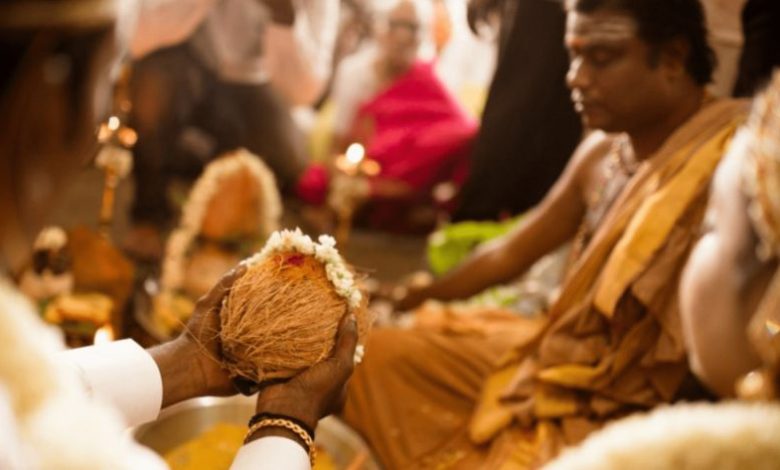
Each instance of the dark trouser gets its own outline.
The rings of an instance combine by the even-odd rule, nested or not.
[[[165,194],[173,177],[196,178],[209,160],[224,152],[243,147],[261,157],[274,173],[282,190],[294,186],[306,163],[303,141],[290,117],[288,105],[269,84],[250,85],[224,82],[201,63],[186,44],[157,51],[134,64],[131,92],[133,103],[131,125],[138,131],[138,141],[134,150],[134,175],[137,191],[131,214],[135,222],[147,222],[163,226],[171,223],[171,211]]]

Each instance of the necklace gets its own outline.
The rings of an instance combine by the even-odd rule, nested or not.
[[[612,144],[608,157],[606,172],[607,181],[611,179],[619,174],[629,178],[635,174],[639,166],[639,162],[636,160],[627,135],[623,134],[616,137]]]
[[[584,250],[602,219],[603,219],[613,203],[627,183],[639,168],[639,163],[635,158],[627,135],[622,134],[614,138],[608,152],[604,158],[604,162],[596,183],[589,193],[588,208],[574,241],[572,259],[576,259]]]

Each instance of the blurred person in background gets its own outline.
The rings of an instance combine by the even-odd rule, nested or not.
[[[375,18],[374,39],[356,53],[344,59],[337,70],[331,97],[335,108],[334,127],[336,152],[343,152],[351,142],[361,143],[365,148],[366,156],[379,164],[379,174],[363,178],[348,187],[348,191],[355,192],[350,197],[369,203],[366,212],[370,212],[369,225],[393,229],[413,228],[417,225],[410,213],[420,206],[433,206],[431,192],[435,184],[444,181],[462,182],[466,174],[466,156],[476,129],[476,123],[437,77],[432,60],[433,49],[431,41],[432,4],[427,0],[388,0],[375,2],[373,10]],[[329,189],[339,191],[344,185],[329,185],[330,176],[324,166],[312,166],[299,183],[298,192],[305,201],[316,204],[324,202]],[[424,225],[428,229],[433,219],[429,219]]]
[[[338,23],[339,0],[186,0],[180,1],[147,2],[130,49],[135,59],[131,84],[132,110],[129,123],[138,133],[138,141],[134,149],[135,200],[132,209],[133,227],[126,242],[126,249],[141,258],[156,259],[162,252],[160,232],[170,226],[172,212],[167,196],[170,183],[175,175],[194,179],[209,160],[223,152],[243,147],[263,158],[274,173],[281,190],[289,190],[305,168],[307,161],[303,139],[290,116],[290,106],[313,104],[321,95],[329,78]]]
[[[482,25],[476,35],[471,29],[468,19],[468,0],[442,0],[438,3],[449,28],[445,30],[448,34],[436,60],[436,71],[438,76],[472,115],[479,118],[483,111],[489,85],[495,72],[498,44],[497,27],[491,23]]]
[[[715,53],[717,60],[717,64],[709,90],[717,96],[727,97],[731,95],[738,77],[738,65],[744,41],[741,15],[747,0],[701,0],[707,22],[708,34],[708,40]]]
[[[738,133],[715,178],[703,236],[692,253],[682,281],[682,318],[692,368],[707,386],[722,397],[732,397],[741,392],[760,393],[760,398],[780,398],[780,309],[780,276],[777,269],[780,252],[780,174],[780,116],[776,113],[780,101],[780,72],[776,72],[770,86],[757,98],[749,121]],[[740,390],[740,379],[755,369],[753,384],[747,384],[752,390]]]

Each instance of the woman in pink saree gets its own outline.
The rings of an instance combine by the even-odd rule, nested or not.
[[[421,224],[414,220],[419,210],[433,212],[432,190],[437,183],[449,182],[459,185],[467,175],[469,150],[478,125],[454,98],[435,74],[432,63],[418,58],[429,23],[430,6],[423,0],[390,0],[390,7],[377,23],[376,44],[346,59],[339,68],[335,79],[332,98],[336,107],[334,126],[338,149],[343,150],[349,143],[356,142],[365,146],[367,157],[379,164],[379,174],[346,185],[332,184],[324,166],[313,166],[299,181],[299,195],[307,202],[321,204],[326,200],[329,185],[331,191],[349,191],[350,197],[364,200],[363,212],[369,225],[381,228],[405,229],[418,228]]]

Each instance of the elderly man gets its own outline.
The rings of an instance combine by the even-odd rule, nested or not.
[[[699,234],[711,175],[744,112],[744,103],[714,100],[704,91],[713,71],[712,52],[707,44],[702,8],[697,0],[572,0],[567,3],[566,45],[570,55],[568,81],[576,106],[591,133],[580,145],[563,175],[545,198],[512,233],[484,248],[450,274],[426,288],[412,292],[403,302],[410,307],[427,298],[450,299],[465,297],[521,274],[537,259],[570,240],[575,249],[560,295],[537,330],[517,319],[492,328],[486,320],[482,328],[449,322],[436,328],[376,331],[368,345],[368,360],[352,380],[344,418],[366,437],[387,468],[526,468],[538,465],[609,420],[681,398],[693,398],[702,393],[688,367],[678,311],[678,279],[687,255]]]

